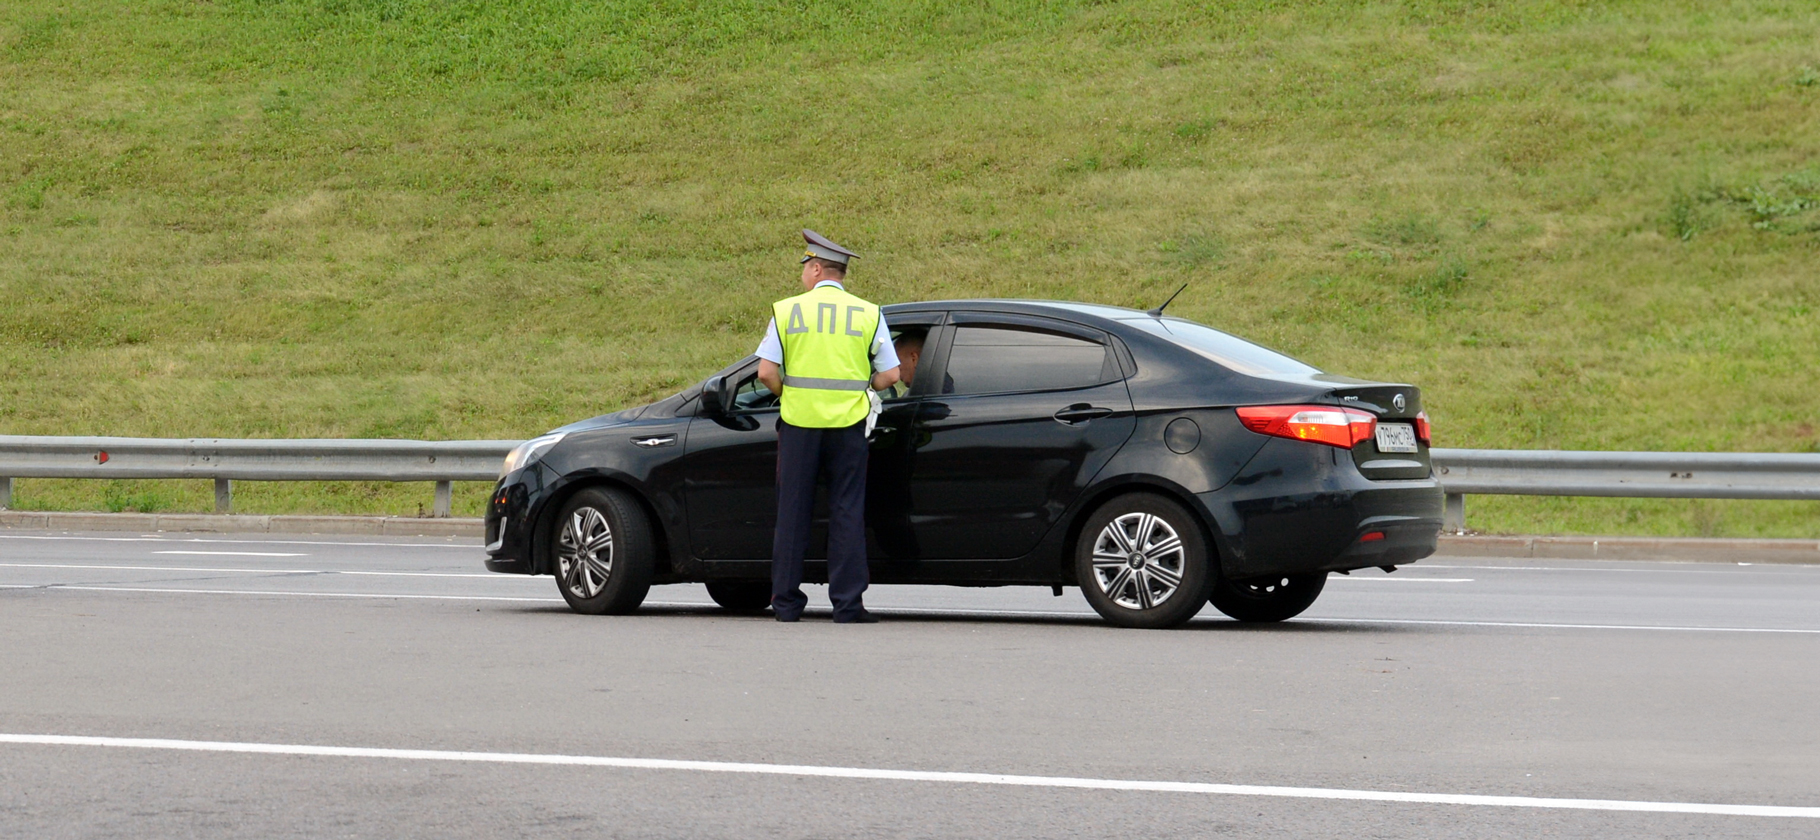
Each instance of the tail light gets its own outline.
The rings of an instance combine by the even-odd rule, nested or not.
[[[1372,437],[1377,420],[1375,416],[1361,410],[1329,406],[1307,405],[1249,406],[1236,409],[1237,414],[1246,428],[1261,434],[1320,443],[1346,449]]]
[[[1424,445],[1431,445],[1431,426],[1430,421],[1425,411],[1420,411],[1415,419],[1415,433],[1419,441]]]

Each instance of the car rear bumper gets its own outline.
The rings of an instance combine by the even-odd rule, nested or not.
[[[1443,509],[1443,490],[1434,479],[1372,480],[1362,476],[1346,451],[1311,443],[1283,440],[1268,443],[1234,480],[1220,490],[1195,497],[1220,532],[1222,573],[1233,580],[1265,575],[1347,570],[1412,562],[1436,551]]]

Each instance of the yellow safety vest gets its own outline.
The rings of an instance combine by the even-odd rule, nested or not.
[[[869,410],[867,391],[873,374],[870,356],[880,318],[879,307],[832,285],[823,285],[803,294],[773,304],[775,322],[784,351],[781,417],[786,424],[807,428],[841,428],[863,421]]]

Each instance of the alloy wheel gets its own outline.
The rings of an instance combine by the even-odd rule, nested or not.
[[[1168,601],[1181,587],[1187,559],[1182,539],[1175,529],[1163,518],[1147,512],[1137,512],[1116,517],[1101,530],[1094,542],[1091,560],[1094,579],[1100,590],[1115,604],[1129,609],[1148,610]]]
[[[557,555],[559,570],[564,587],[578,598],[592,598],[599,594],[606,585],[612,571],[613,559],[612,529],[604,515],[593,507],[584,506],[576,509],[571,513],[558,538]]]

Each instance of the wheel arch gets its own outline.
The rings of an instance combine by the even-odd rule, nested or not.
[[[552,489],[531,519],[529,539],[533,574],[552,574],[552,556],[549,550],[549,534],[551,525],[562,509],[577,493],[594,488],[609,488],[623,491],[638,504],[660,538],[655,540],[657,573],[668,575],[673,570],[670,523],[664,520],[649,497],[636,483],[616,474],[590,473],[569,478]]]
[[[1159,495],[1174,501],[1188,511],[1214,555],[1212,566],[1217,576],[1224,577],[1223,560],[1229,556],[1222,536],[1214,525],[1208,512],[1202,509],[1192,493],[1172,482],[1152,476],[1137,475],[1110,479],[1095,486],[1085,495],[1068,523],[1059,559],[1060,573],[1065,581],[1078,585],[1074,572],[1074,553],[1083,528],[1092,514],[1106,504],[1122,496],[1143,493]]]

